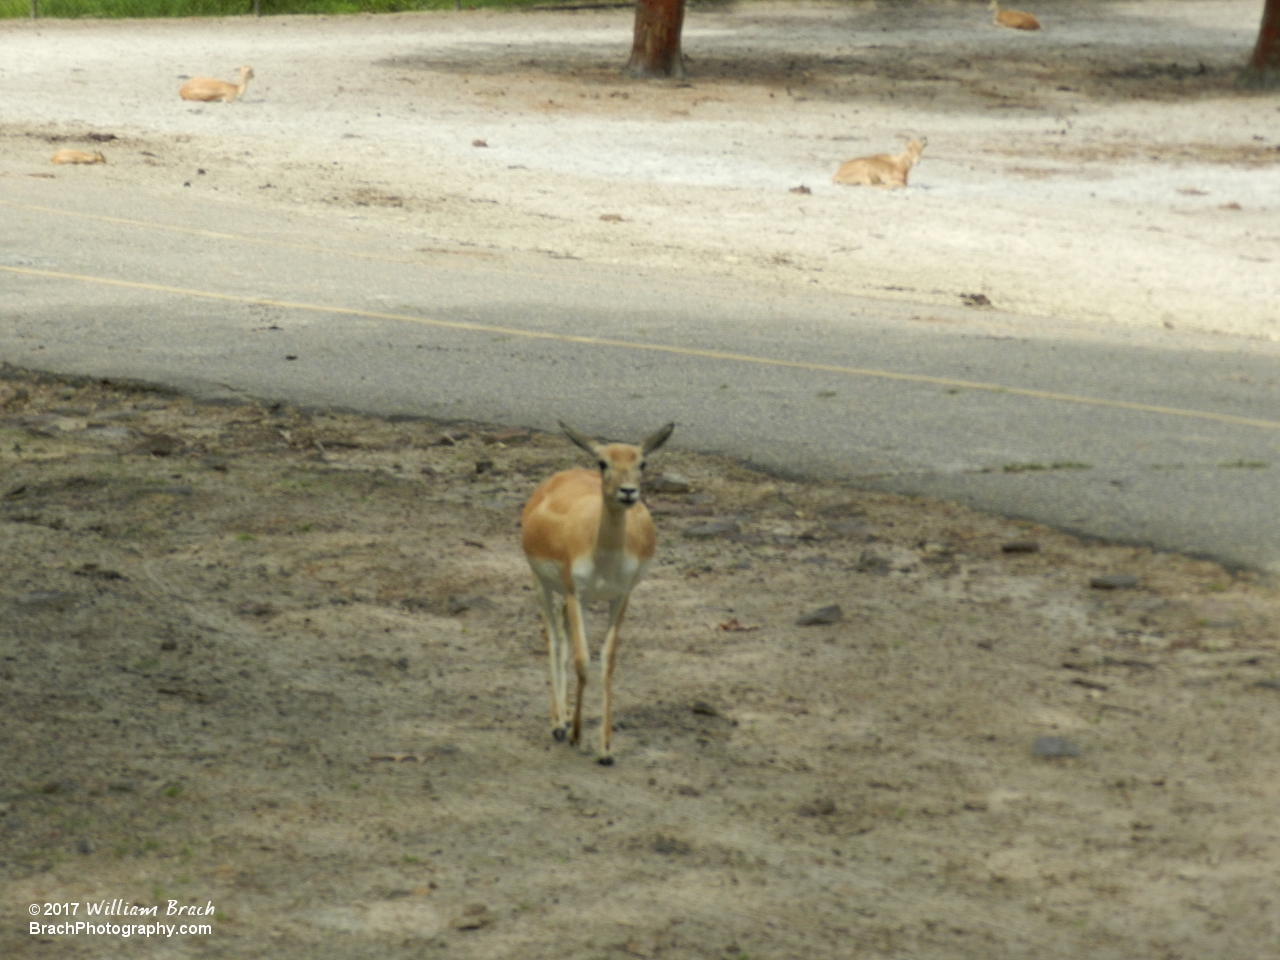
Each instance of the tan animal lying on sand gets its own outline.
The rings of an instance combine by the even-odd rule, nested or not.
[[[1037,18],[1030,14],[1018,11],[1001,9],[997,0],[992,0],[990,8],[994,13],[993,24],[1014,29],[1027,30],[1040,30],[1041,26]]]
[[[895,156],[884,154],[850,160],[840,166],[833,178],[835,184],[874,186],[892,188],[906,187],[910,169],[919,161],[922,150],[927,143],[927,138],[909,141],[902,153]]]
[[[204,77],[192,78],[180,88],[180,95],[183,100],[204,101],[221,101],[229,103],[243,95],[249,80],[255,76],[250,66],[241,66],[240,71],[241,81],[238,85],[223,81]]]
[[[50,162],[54,164],[106,164],[105,157],[101,152],[95,151],[91,153],[73,149],[62,149],[54,153]]]

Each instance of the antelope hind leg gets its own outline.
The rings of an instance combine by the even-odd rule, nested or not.
[[[548,648],[548,656],[551,678],[551,709],[552,735],[558,741],[565,740],[568,721],[566,681],[567,639],[565,634],[563,609],[556,601],[556,596],[539,580],[538,585],[544,622],[544,633]]]

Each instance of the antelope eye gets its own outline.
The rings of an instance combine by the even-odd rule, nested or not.
[[[647,464],[646,463],[642,461],[639,465],[639,469],[642,471],[645,470]]]
[[[608,468],[608,463],[604,460],[599,460],[598,463],[599,469],[602,471],[606,471]]]

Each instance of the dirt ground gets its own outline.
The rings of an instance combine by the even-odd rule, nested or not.
[[[565,438],[258,406],[206,406],[144,387],[29,376],[8,368],[0,382],[0,750],[0,953],[7,957],[673,957],[678,958],[953,957],[1258,958],[1279,950],[1280,590],[1256,576],[1186,558],[1094,543],[938,503],[767,477],[677,448],[653,456],[660,477],[687,492],[648,491],[661,539],[653,574],[636,590],[624,630],[616,686],[615,767],[550,738],[547,660],[515,521],[539,479],[584,459]],[[139,905],[214,904],[211,935],[121,943],[119,936],[31,936],[29,904],[101,902]],[[842,608],[837,623],[800,626],[796,620],[831,603]],[[599,677],[592,677],[585,715],[599,718]],[[1108,574],[1137,578],[1131,587],[1091,587]]]

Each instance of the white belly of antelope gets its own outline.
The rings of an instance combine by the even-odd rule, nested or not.
[[[592,557],[582,557],[571,566],[571,575],[580,599],[587,601],[607,601],[617,599],[627,595],[638,580],[642,577],[647,565],[635,557],[620,551],[616,553],[602,553]]]

